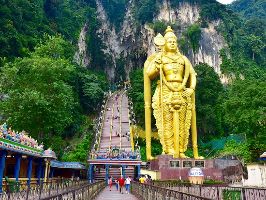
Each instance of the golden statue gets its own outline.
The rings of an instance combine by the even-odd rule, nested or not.
[[[196,74],[189,60],[179,52],[177,45],[177,38],[170,26],[168,26],[165,32],[164,38],[160,33],[154,39],[154,43],[157,49],[156,53],[148,57],[144,65],[144,89],[145,111],[146,152],[147,158],[148,160],[153,159],[151,155],[151,105],[154,111],[153,113],[156,120],[156,124],[161,144],[162,144],[163,154],[167,154],[172,155],[176,158],[189,158],[185,155],[191,128],[192,138],[192,142],[194,158],[198,159],[203,158],[198,156],[196,123],[195,100]],[[151,102],[151,81],[158,77],[161,79],[157,82],[157,86]]]

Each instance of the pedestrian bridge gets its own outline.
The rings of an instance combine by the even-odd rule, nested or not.
[[[129,193],[126,193],[125,189],[123,189],[123,193],[120,193],[114,185],[111,189],[107,187],[105,181],[98,181],[94,183],[89,183],[86,181],[69,181],[65,182],[52,182],[42,183],[34,185],[25,185],[24,187],[20,187],[19,191],[11,191],[8,189],[0,194],[0,200],[35,200],[39,199],[44,200],[88,200],[92,199],[101,200],[135,200],[140,199],[155,200],[171,200],[178,199],[182,200],[184,199],[203,200],[207,200],[211,198],[200,197],[196,195],[192,195],[187,193],[183,193],[175,190],[163,187],[160,187],[148,184],[141,184],[137,182],[132,182]]]
[[[111,189],[111,191],[104,180],[90,183],[86,180],[77,181],[67,180],[59,180],[61,181],[49,182],[42,182],[38,184],[29,184],[21,185],[17,188],[8,188],[8,185],[4,186],[7,187],[0,195],[1,200],[55,200],[88,200],[92,199],[105,200],[133,200],[137,199],[154,200],[211,200],[237,199],[242,200],[266,200],[266,189],[258,188],[244,188],[219,186],[181,185],[178,183],[169,182],[161,183],[139,184],[141,183],[132,181],[129,194],[124,191],[123,194],[118,191],[114,185]]]

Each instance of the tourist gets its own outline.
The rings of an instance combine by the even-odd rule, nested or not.
[[[109,177],[108,182],[110,192],[111,191],[112,185],[112,177]]]
[[[125,181],[126,193],[129,194],[130,190],[130,188],[131,178],[128,176]]]
[[[118,180],[120,193],[121,193],[123,194],[123,190],[125,182],[124,178],[123,177],[122,175]]]
[[[146,182],[146,178],[143,176],[142,175],[139,179],[139,181],[142,185],[143,184]]]
[[[117,192],[119,188],[119,184],[118,179],[115,179],[116,188]]]

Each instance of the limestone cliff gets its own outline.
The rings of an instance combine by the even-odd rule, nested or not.
[[[76,63],[84,67],[87,67],[89,64],[90,63],[89,58],[87,54],[87,50],[86,39],[87,30],[88,26],[86,22],[80,33],[78,43],[78,48],[74,56],[74,59]]]
[[[105,68],[110,80],[114,80],[117,66],[117,59],[122,58],[126,61],[124,68],[127,78],[130,71],[134,68],[142,67],[147,56],[154,52],[153,39],[155,32],[148,24],[136,25],[136,20],[133,13],[135,8],[135,4],[134,0],[130,0],[128,3],[121,28],[117,31],[114,26],[110,21],[104,8],[100,0],[96,0],[97,8],[97,14],[98,20],[102,23],[98,31],[97,31],[106,47],[104,51],[111,59]],[[226,44],[222,36],[216,31],[216,27],[219,25],[220,21],[216,21],[209,23],[207,28],[201,28],[201,36],[199,49],[195,53],[190,50],[186,56],[190,59],[193,65],[200,63],[206,63],[214,68],[215,71],[222,77],[220,66],[221,62],[221,58],[219,56],[219,51],[226,46]],[[168,0],[161,0],[161,8],[156,17],[154,17],[154,21],[162,21],[169,22],[173,24],[179,24],[180,29],[176,30],[178,37],[181,37],[183,31],[185,31],[188,26],[199,21],[200,17],[200,6],[195,3],[180,2],[178,6],[174,8],[172,8]]]

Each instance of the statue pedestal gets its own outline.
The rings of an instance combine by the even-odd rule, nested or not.
[[[197,159],[191,158],[187,159],[173,158],[173,156],[169,155],[158,155],[155,160],[150,161],[150,165],[149,170],[156,171],[160,173],[160,180],[188,180],[188,176],[189,170],[193,167],[199,167],[202,169],[205,179],[219,180],[223,180],[223,169],[218,166],[216,166],[215,161],[216,160],[210,159]]]

